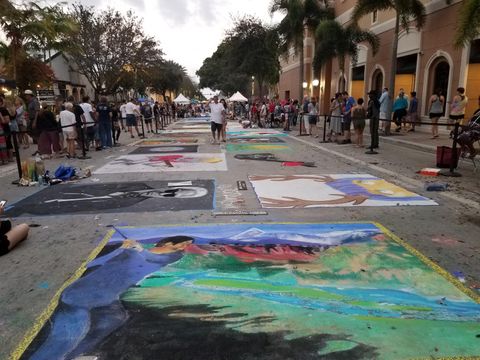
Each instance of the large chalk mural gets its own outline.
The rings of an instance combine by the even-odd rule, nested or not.
[[[97,174],[120,173],[130,173],[155,172],[159,171],[166,172],[189,171],[227,171],[225,154],[221,153],[189,153],[187,154],[172,154],[130,155],[126,155],[119,157],[113,161],[98,169],[93,173]]]
[[[50,215],[79,214],[96,214],[100,211],[106,213],[137,212],[191,210],[214,209],[214,191],[215,185],[213,180],[170,180],[168,181],[149,181],[121,183],[81,184],[66,184],[48,187],[10,206],[7,211],[8,216],[33,215],[41,216]]]
[[[391,360],[421,358],[467,357],[480,354],[479,328],[480,306],[478,297],[434,264],[378,224],[368,223],[340,224],[250,224],[183,226],[117,229],[108,235],[85,267],[53,301],[50,312],[45,313],[13,354],[12,359],[74,359],[82,355],[104,359],[339,359],[376,359]]]
[[[369,174],[333,174],[329,175],[256,175],[248,176],[263,208],[304,208],[350,206],[388,206],[411,205],[438,205],[432,200],[424,197]]]
[[[226,148],[228,152],[242,152],[263,151],[285,151],[290,150],[289,146],[285,144],[263,144],[247,143],[245,144],[227,144]]]

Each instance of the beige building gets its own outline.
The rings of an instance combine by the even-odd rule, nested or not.
[[[449,102],[455,94],[456,88],[461,86],[466,88],[466,94],[470,99],[467,111],[469,116],[479,107],[477,99],[480,95],[480,40],[476,40],[468,46],[458,49],[453,46],[456,23],[462,0],[454,0],[451,5],[446,5],[445,0],[423,0],[427,14],[425,26],[418,32],[413,24],[409,31],[402,30],[400,34],[397,55],[397,71],[395,85],[395,95],[402,87],[408,95],[412,91],[416,91],[419,99],[419,111],[422,116],[428,116],[428,99],[436,88],[442,89]],[[304,95],[320,97],[321,112],[327,112],[330,98],[338,91],[346,90],[356,98],[365,96],[370,89],[379,90],[389,85],[392,48],[392,41],[394,34],[395,12],[378,12],[362,18],[359,25],[364,29],[368,29],[380,37],[380,49],[374,57],[368,45],[358,44],[359,56],[356,64],[352,64],[347,58],[344,74],[339,69],[337,59],[334,59],[322,69],[320,74],[314,74],[311,66],[314,47],[314,41],[308,30],[304,41],[305,55],[305,86],[303,94],[299,94],[299,60],[292,52],[287,59],[281,59],[282,69],[279,85],[279,98],[300,98]],[[335,0],[333,4],[338,22],[345,25],[350,22],[355,0]],[[447,105],[446,116],[449,110]]]

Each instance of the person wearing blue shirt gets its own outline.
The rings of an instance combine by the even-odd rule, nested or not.
[[[107,101],[107,97],[101,97],[100,102],[97,106],[96,110],[98,114],[98,120],[99,130],[101,142],[103,149],[110,148],[112,147],[112,123],[111,119],[112,115],[112,111]]]
[[[406,97],[405,96],[403,91],[400,91],[399,95],[395,100],[395,101],[393,105],[393,120],[395,123],[397,127],[395,130],[396,132],[400,132],[401,128],[401,125],[403,120],[407,114],[408,105],[408,101]]]
[[[343,97],[345,102],[345,109],[343,115],[343,125],[344,139],[341,144],[350,144],[351,142],[351,121],[352,123],[351,111],[352,107],[356,105],[355,97],[349,96],[348,92],[344,91],[343,93]]]

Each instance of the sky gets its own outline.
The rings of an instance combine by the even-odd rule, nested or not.
[[[99,9],[110,7],[123,12],[133,10],[136,15],[144,19],[143,26],[147,35],[155,37],[160,43],[166,59],[176,61],[185,67],[190,76],[195,77],[195,73],[202,65],[204,59],[212,55],[224,37],[225,31],[231,28],[233,23],[232,19],[246,14],[253,15],[261,19],[266,24],[272,24],[277,22],[281,19],[281,15],[276,15],[272,18],[269,13],[269,6],[272,0],[81,0],[77,2],[87,5],[93,5]]]

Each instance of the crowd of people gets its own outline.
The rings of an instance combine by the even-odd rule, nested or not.
[[[37,146],[32,156],[38,155],[43,159],[65,156],[69,158],[76,157],[78,151],[102,150],[110,148],[119,141],[122,130],[129,133],[132,138],[145,136],[139,126],[140,117],[144,120],[146,133],[153,133],[168,120],[176,115],[176,104],[139,102],[133,99],[119,103],[109,102],[105,96],[101,97],[98,102],[92,102],[89,97],[85,96],[78,102],[71,96],[66,99],[59,99],[53,104],[45,102],[40,103],[31,90],[27,90],[20,96],[16,97],[13,101],[0,94],[0,164],[4,165],[14,161],[14,139],[20,147],[27,149],[32,146]]]

